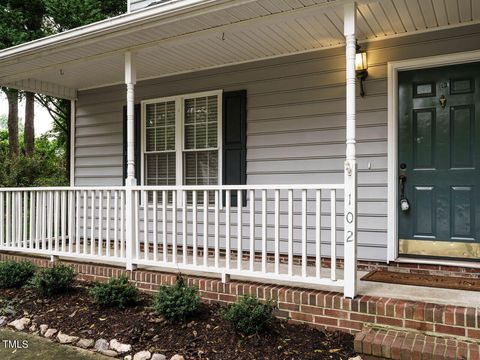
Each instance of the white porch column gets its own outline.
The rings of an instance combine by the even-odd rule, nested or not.
[[[126,217],[125,221],[126,259],[126,270],[134,270],[133,261],[133,254],[135,234],[134,219],[134,203],[132,186],[137,185],[137,180],[135,177],[135,158],[134,115],[134,103],[135,99],[134,94],[134,89],[136,82],[136,71],[134,55],[130,52],[125,53],[125,77],[127,104],[127,176],[125,180],[126,202],[125,207],[126,205],[125,213]]]
[[[356,149],[356,78],[355,67],[356,45],[356,3],[353,1],[344,5],[344,32],[346,43],[346,156],[344,178],[345,191],[344,210],[345,214],[344,225],[344,297],[353,298],[357,295],[357,271],[356,267],[357,249],[357,176]]]

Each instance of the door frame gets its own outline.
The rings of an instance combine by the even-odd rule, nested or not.
[[[398,248],[398,205],[397,201],[398,197],[398,123],[398,73],[402,71],[433,68],[441,66],[453,65],[480,61],[480,50],[463,52],[427,57],[415,58],[404,60],[387,62],[388,72],[388,137],[387,154],[388,158],[387,177],[387,207],[388,211],[387,222],[387,262],[394,261],[399,257]]]

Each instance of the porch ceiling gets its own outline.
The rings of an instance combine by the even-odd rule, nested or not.
[[[346,0],[177,0],[142,10],[0,52],[0,85],[29,90],[71,99],[75,98],[76,90],[121,83],[124,79],[124,51],[131,50],[137,53],[138,80],[164,76],[331,47],[343,44],[343,5]],[[359,0],[358,5],[358,40],[365,41],[480,22],[480,0],[436,0],[426,1],[394,0]]]

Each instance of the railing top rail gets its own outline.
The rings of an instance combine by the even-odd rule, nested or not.
[[[344,184],[260,184],[258,185],[200,185],[178,186],[152,186],[142,185],[130,187],[134,190],[167,191],[191,191],[195,190],[200,191],[243,190],[340,190],[344,189]],[[127,188],[124,186],[83,186],[79,187],[75,186],[71,187],[72,186],[58,187],[53,187],[0,187],[0,192],[14,192],[37,191],[123,191]]]
[[[344,189],[344,184],[269,184],[261,184],[257,185],[210,185],[176,186],[134,186],[132,190],[166,190],[191,191],[195,190],[199,191],[210,190],[208,191],[223,190],[340,190]]]
[[[58,186],[54,187],[23,187],[19,188],[7,187],[0,187],[0,192],[15,192],[38,191],[91,191],[96,190],[109,191],[107,190],[114,191],[121,191],[125,190],[125,186],[89,186],[75,187],[67,186],[61,187]]]

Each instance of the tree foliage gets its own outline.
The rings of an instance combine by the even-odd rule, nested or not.
[[[55,32],[61,32],[89,24],[98,21],[114,16],[119,15],[126,12],[127,0],[43,0],[47,10],[48,17],[51,26]]]
[[[0,166],[0,187],[20,187],[43,186],[55,186],[68,185],[68,179],[65,173],[65,147],[59,145],[59,140],[51,134],[46,134],[38,137],[35,143],[35,153],[31,156],[26,156],[24,151],[22,150],[17,158],[9,156],[8,131],[2,130],[0,133],[0,158],[2,162],[2,166]],[[20,138],[20,148],[24,150],[23,135]]]
[[[8,97],[10,110],[8,120],[8,127],[11,131],[0,131],[0,160],[3,165],[0,169],[0,186],[43,186],[64,185],[68,184],[70,164],[70,101],[36,94],[34,98],[48,110],[55,123],[51,132],[36,139],[32,153],[32,141],[31,134],[26,134],[28,149],[26,149],[23,133],[23,129],[18,130],[18,102],[16,90],[1,88]],[[0,49],[18,45],[48,35],[68,30],[121,14],[126,12],[127,0],[0,0]],[[31,120],[26,130],[33,133],[33,125]]]

